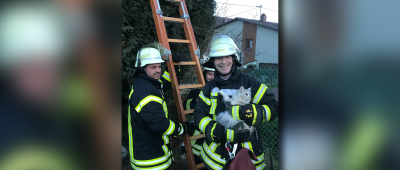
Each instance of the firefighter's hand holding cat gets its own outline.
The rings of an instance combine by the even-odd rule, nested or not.
[[[227,141],[234,143],[241,143],[245,141],[249,141],[250,133],[251,132],[247,129],[241,129],[243,130],[235,129],[236,130],[230,129],[225,129],[225,127],[216,122],[213,125],[206,128],[206,136],[209,140],[220,143],[224,143]]]
[[[265,119],[265,112],[264,108],[260,105],[250,104],[245,104],[247,105],[237,106],[230,106],[229,105],[228,110],[232,116],[239,117],[240,120],[244,120],[245,123],[250,126],[259,126]]]

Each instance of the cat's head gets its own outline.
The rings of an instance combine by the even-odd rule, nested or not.
[[[239,90],[239,92],[240,96],[245,97],[246,96],[250,98],[251,98],[251,87],[247,89],[244,89],[244,87],[242,85]]]
[[[243,89],[245,88],[242,86],[241,86],[238,93],[242,101],[242,102],[247,104],[250,103],[251,99],[251,87],[247,89]]]

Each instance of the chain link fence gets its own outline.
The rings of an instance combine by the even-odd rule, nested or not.
[[[271,170],[269,169],[279,170],[278,164],[279,160],[278,152],[279,154],[279,148],[278,117],[272,121],[262,124],[260,128],[261,136],[263,143],[265,163],[267,164],[266,169]],[[278,65],[271,64],[269,65],[263,65],[258,69],[252,68],[240,69],[240,72],[251,75],[257,79],[262,83],[268,86],[268,87],[275,95],[277,102],[278,100]]]
[[[278,158],[279,148],[278,117],[277,119],[263,124],[260,128],[261,137],[263,142],[264,153],[266,168],[264,168],[268,170],[272,169],[277,170],[278,166],[279,159]],[[262,83],[268,86],[269,89],[273,91],[277,100],[278,100],[278,65],[274,65],[264,65],[260,68],[249,67],[245,69],[240,68],[239,71],[252,76],[259,80]],[[179,73],[177,74],[180,85],[185,84],[196,84],[197,80],[196,75],[190,67],[191,66],[181,66],[179,69]],[[165,95],[165,100],[167,103],[169,118],[173,120],[178,120],[177,110],[172,90],[169,90]],[[183,102],[190,90],[190,89],[180,90]],[[193,115],[186,115],[186,121],[190,121],[193,120]]]

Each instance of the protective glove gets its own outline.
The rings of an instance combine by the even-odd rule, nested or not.
[[[239,130],[235,130],[227,129],[226,132],[227,139],[226,140],[232,143],[241,143],[247,141],[249,141],[250,135],[250,130],[246,129]]]
[[[265,115],[265,111],[263,107],[259,105],[251,104],[245,104],[247,105],[239,106],[232,106],[228,107],[228,110],[233,117],[234,117],[238,114],[236,113],[232,113],[232,111],[238,111],[239,118],[240,120],[244,120],[245,123],[250,126],[259,126],[261,123]]]
[[[174,62],[176,62],[187,61],[186,57],[182,55],[178,54],[174,55],[172,55],[172,58]]]
[[[239,130],[226,129],[225,131],[225,127],[224,127],[216,122],[215,122],[213,126],[210,126],[206,128],[206,136],[209,140],[220,143],[224,143],[227,141],[229,141],[235,143],[240,143],[245,141],[249,141],[250,133],[251,132],[247,129]]]
[[[172,58],[174,62],[176,62],[187,61],[186,57],[182,55],[176,54],[177,55],[172,55]],[[180,71],[180,66],[174,66],[175,68],[175,73],[181,72]]]
[[[191,122],[182,122],[184,123],[179,123],[180,125],[179,130],[177,131],[179,131],[178,135],[185,134],[189,134],[191,130],[194,126]]]

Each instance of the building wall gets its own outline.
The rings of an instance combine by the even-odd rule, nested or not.
[[[259,63],[278,63],[278,31],[261,26],[257,26],[257,33],[256,54],[257,64],[257,68],[259,67]]]
[[[215,30],[214,35],[214,36],[219,35],[226,35],[232,38],[235,42],[238,48],[241,50],[242,44],[242,39],[243,25],[243,21],[235,21],[233,22],[228,24],[220,27]]]
[[[243,25],[243,30],[242,47],[242,51],[244,54],[243,60],[243,64],[246,64],[255,60],[255,55],[257,44],[257,25],[249,23],[250,22],[244,22]],[[248,38],[252,40],[252,49],[246,48]]]

